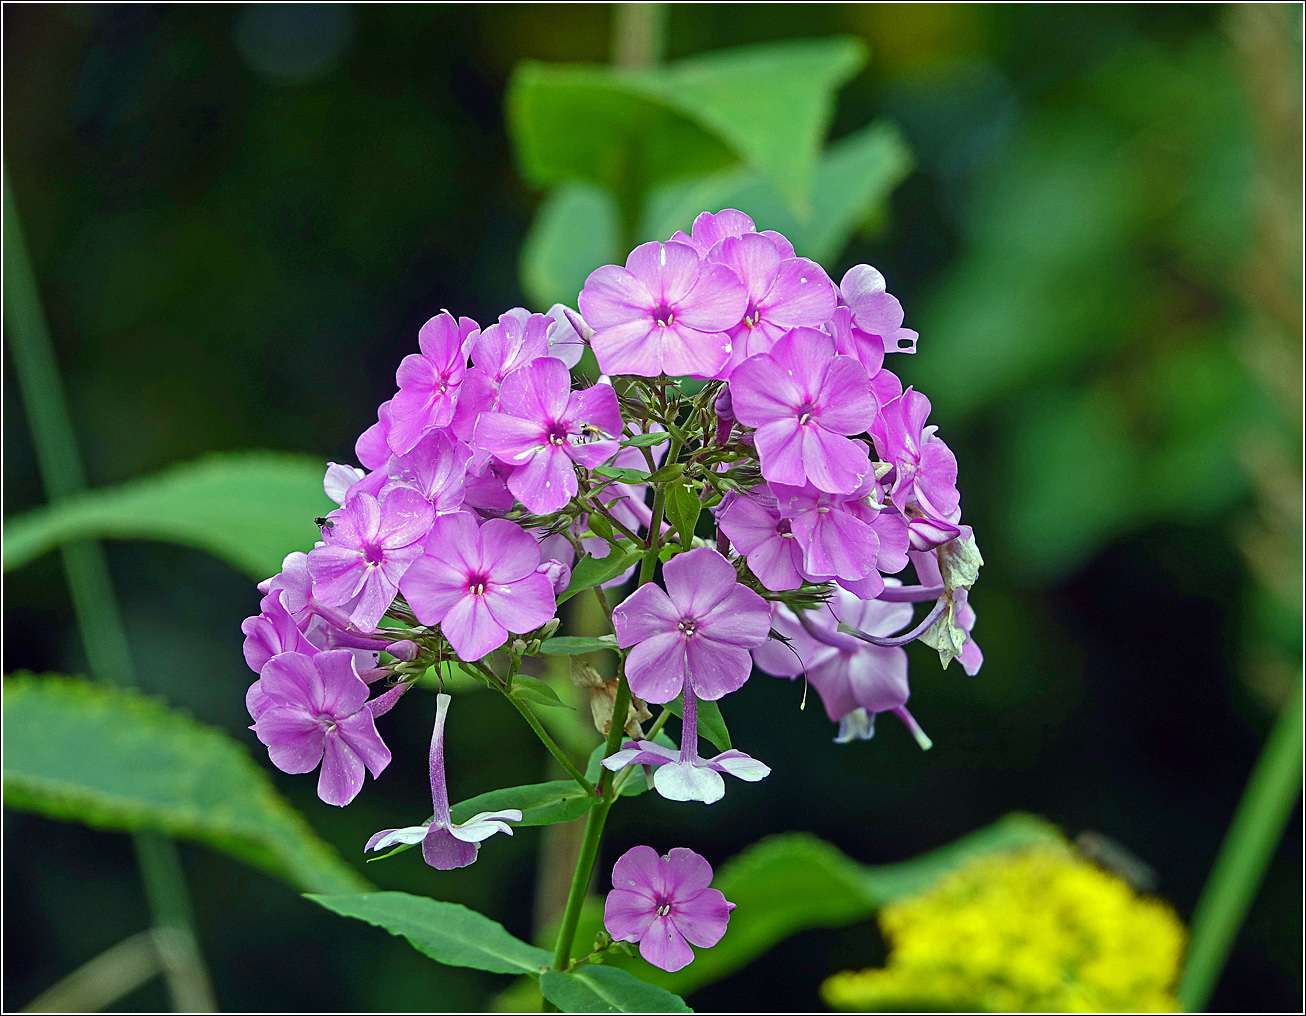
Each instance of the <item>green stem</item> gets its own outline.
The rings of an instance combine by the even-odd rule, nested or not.
[[[1191,922],[1191,942],[1177,995],[1183,1011],[1204,1011],[1245,917],[1253,902],[1301,790],[1303,753],[1303,698],[1302,681],[1300,673],[1294,691],[1285,702],[1249,779]]]
[[[556,943],[552,964],[553,970],[565,970],[571,961],[570,955],[584,900],[586,895],[611,801],[601,801],[592,807],[588,812],[584,834]]]
[[[86,488],[86,479],[22,226],[6,170],[3,174],[4,321],[45,491],[52,503]],[[174,1007],[177,1011],[217,1011],[211,985],[195,935],[185,877],[173,842],[153,832],[134,835],[137,858],[154,926],[178,932],[173,940],[182,943],[177,964],[166,972]],[[103,548],[94,540],[67,545],[62,550],[63,566],[90,673],[97,680],[121,686],[136,685],[134,666]]]
[[[600,796],[598,791],[586,778],[579,768],[570,760],[545,729],[539,720],[525,704],[511,694],[505,695],[522,715],[541,741],[567,773],[591,796]]]
[[[655,487],[653,508],[649,526],[648,547],[641,565],[639,580],[641,586],[651,580],[657,563],[662,524],[665,510],[666,492],[666,483],[657,483]],[[682,444],[673,438],[666,461],[667,465],[676,462]]]

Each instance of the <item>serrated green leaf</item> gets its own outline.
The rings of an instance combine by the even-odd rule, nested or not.
[[[536,974],[551,961],[550,954],[513,936],[500,924],[462,905],[399,892],[382,892],[348,896],[307,895],[309,899],[340,915],[357,919],[382,928],[394,935],[406,938],[415,949],[440,963],[508,974]]]
[[[729,750],[733,747],[718,702],[700,699],[697,708],[699,733],[707,738],[722,751]],[[668,703],[666,707],[683,720],[683,692],[682,695]]]
[[[679,229],[688,230],[695,216],[705,208],[735,207],[749,214],[761,229],[776,229],[792,241],[798,254],[828,265],[838,257],[858,227],[880,211],[894,188],[908,175],[914,163],[898,129],[889,122],[878,121],[832,144],[823,154],[817,168],[812,198],[813,214],[803,219],[795,215],[772,184],[753,171],[736,170],[696,180],[665,185],[650,195],[639,233],[643,239],[663,239]]]
[[[622,554],[613,549],[605,558],[595,558],[588,555],[580,560],[573,570],[568,587],[557,599],[559,605],[578,593],[606,582],[621,574],[640,560],[642,551],[632,551]]]
[[[283,557],[292,551],[310,549],[320,536],[312,520],[335,508],[323,492],[324,462],[308,457],[262,452],[213,455],[115,486],[90,490],[4,523],[3,565],[5,572],[27,563],[62,544],[85,539],[150,539],[177,543],[207,551],[257,579],[279,572]]]
[[[682,548],[686,550],[691,549],[694,532],[702,507],[702,503],[697,492],[682,479],[668,485],[666,491],[665,514],[677,531]]]
[[[625,439],[621,443],[621,447],[653,447],[670,440],[670,434],[665,431],[655,431],[649,433],[637,434]]]
[[[580,655],[601,650],[610,650],[617,651],[617,647],[613,638],[599,638],[572,636],[547,639],[541,643],[540,652],[546,655]]]
[[[540,986],[543,996],[563,1012],[586,1013],[688,1013],[692,1011],[679,996],[650,984],[619,968],[589,964],[571,972],[549,970],[540,975]]]
[[[513,697],[524,701],[552,708],[572,708],[561,700],[554,689],[547,682],[522,674],[518,674],[514,677],[511,693]]]
[[[112,831],[154,830],[224,851],[303,890],[351,892],[366,888],[368,883],[336,855],[274,789],[265,771],[224,731],[203,725],[140,693],[60,676],[18,675],[4,680],[4,801],[9,807]]]
[[[591,185],[574,183],[559,187],[549,194],[540,205],[522,247],[519,270],[523,288],[534,307],[542,311],[557,303],[573,306],[589,274],[600,266],[624,260],[618,248],[619,222],[617,209],[610,193]]]

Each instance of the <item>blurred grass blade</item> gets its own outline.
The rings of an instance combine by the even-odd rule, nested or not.
[[[550,962],[550,954],[511,935],[498,923],[462,905],[399,892],[381,892],[347,896],[308,895],[309,899],[338,914],[364,921],[407,939],[415,949],[440,963],[501,973],[536,974]]]
[[[158,932],[169,933],[171,929],[157,929],[136,934],[109,948],[54,984],[24,1008],[24,1012],[101,1012],[164,971],[164,965],[155,938]]]
[[[563,1012],[584,1013],[688,1013],[692,1011],[679,996],[643,981],[622,969],[608,966],[586,965],[572,972],[546,970],[540,977],[540,987],[543,997]]]
[[[349,892],[365,889],[368,883],[338,857],[276,791],[265,773],[242,746],[218,728],[207,727],[142,694],[70,678],[27,674],[4,679],[4,796],[6,806],[100,829],[129,832],[149,829],[217,849],[259,868],[303,891]]]
[[[1249,779],[1210,876],[1195,909],[1191,925],[1191,942],[1177,994],[1184,1012],[1202,1012],[1223,969],[1238,932],[1255,897],[1302,788],[1303,739],[1303,698],[1302,679],[1300,673],[1294,691],[1285,702]]]
[[[267,452],[213,454],[154,474],[111,487],[82,492],[4,523],[4,571],[12,570],[61,545],[83,540],[107,538],[164,540],[207,551],[256,579],[277,573],[287,552],[310,549],[318,536],[312,520],[335,507],[322,490],[323,463],[309,457]]]

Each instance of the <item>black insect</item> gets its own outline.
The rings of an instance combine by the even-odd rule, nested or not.
[[[329,530],[334,528],[334,522],[332,519],[325,517],[318,517],[314,519],[315,524],[320,528]]]

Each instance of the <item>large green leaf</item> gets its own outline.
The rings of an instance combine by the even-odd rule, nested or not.
[[[605,190],[586,184],[566,184],[551,192],[540,205],[522,248],[520,260],[520,279],[532,305],[542,311],[557,303],[574,307],[588,275],[597,268],[623,259],[619,247],[619,216],[613,198]]]
[[[540,978],[540,987],[543,997],[554,1004],[562,1012],[587,1013],[688,1013],[692,1011],[679,996],[641,980],[622,969],[606,966],[586,965],[573,972],[545,971]]]
[[[501,973],[536,974],[550,963],[550,954],[513,936],[498,923],[462,905],[399,892],[380,892],[348,896],[312,895],[308,897],[333,912],[383,928],[392,934],[406,938],[415,949],[440,963]]]
[[[628,203],[661,182],[702,176],[741,163],[768,180],[791,208],[805,217],[813,208],[811,199],[820,149],[832,115],[835,92],[865,63],[865,47],[854,38],[793,41],[714,52],[654,70],[634,72],[605,67],[520,63],[508,88],[509,119],[523,174],[540,187],[571,181],[587,181],[607,188]]]
[[[260,868],[302,890],[353,893],[369,885],[316,836],[300,815],[276,792],[264,770],[253,761],[243,746],[218,729],[203,725],[142,694],[65,677],[22,675],[4,680],[4,804],[17,809],[113,831],[154,830],[213,847]]]
[[[678,229],[688,230],[695,216],[704,209],[737,208],[752,216],[760,229],[776,229],[793,241],[797,253],[827,265],[837,257],[860,225],[876,216],[892,191],[910,171],[914,162],[896,126],[886,121],[878,121],[832,144],[824,153],[816,170],[811,215],[798,217],[771,183],[758,173],[736,170],[692,181],[663,185],[650,197],[641,226],[641,239],[665,239]]]
[[[588,794],[573,780],[560,780],[496,790],[469,799],[453,806],[451,810],[452,820],[461,824],[477,813],[515,808],[523,811],[523,819],[513,824],[519,826],[540,826],[569,821],[583,816],[596,799]]]
[[[735,907],[725,936],[714,948],[696,951],[695,961],[675,974],[661,971],[638,958],[612,957],[610,962],[628,969],[642,979],[683,996],[754,961],[778,943],[802,931],[820,927],[842,927],[871,917],[882,904],[924,890],[943,874],[972,857],[995,850],[1062,841],[1058,832],[1045,821],[1023,814],[1014,814],[936,850],[898,864],[867,866],[852,860],[832,845],[804,832],[769,836],[723,865],[713,883]],[[603,898],[587,899],[575,941],[584,952],[602,926]]]
[[[286,553],[311,548],[319,534],[312,521],[335,507],[323,493],[324,462],[309,457],[263,452],[216,454],[112,487],[95,489],[5,522],[2,566],[7,572],[66,542],[103,538],[163,540],[202,549],[260,580],[277,572]]]

